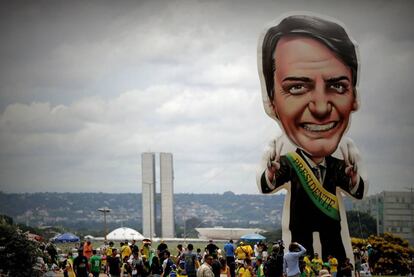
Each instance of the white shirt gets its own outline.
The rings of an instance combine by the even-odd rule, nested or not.
[[[197,277],[214,277],[214,274],[210,265],[206,263],[204,263],[198,268],[197,273]]]

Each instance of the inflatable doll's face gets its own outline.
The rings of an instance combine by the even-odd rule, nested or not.
[[[351,70],[327,47],[315,39],[298,36],[288,36],[280,39],[275,49],[275,95],[272,103],[275,114],[279,119],[287,135],[296,145],[315,157],[325,157],[332,154],[336,149],[348,125],[351,112],[357,109],[357,104],[352,84]]]

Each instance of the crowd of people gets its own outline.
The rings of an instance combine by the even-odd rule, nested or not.
[[[202,249],[194,249],[193,244],[184,245],[178,244],[175,249],[170,249],[165,241],[160,241],[156,247],[152,245],[152,241],[144,238],[140,247],[135,240],[121,242],[117,245],[111,241],[94,250],[90,240],[80,244],[75,253],[69,251],[64,260],[59,263],[65,277],[87,277],[91,276],[98,277],[102,272],[112,277],[145,277],[149,276],[160,277],[284,277],[346,277],[354,275],[358,277],[370,275],[369,270],[366,251],[355,251],[355,266],[347,259],[339,262],[336,258],[331,255],[323,259],[316,253],[307,253],[305,248],[297,243],[291,243],[286,251],[282,241],[275,242],[269,247],[262,242],[251,244],[241,241],[237,244],[230,240],[224,244],[223,249],[219,248],[212,240]],[[58,264],[55,251],[52,246],[46,249],[54,261]]]
[[[326,256],[324,259],[317,253],[308,253],[304,247],[298,243],[294,242],[289,245],[288,251],[284,254],[284,245],[281,241],[273,245],[273,246],[271,255],[266,265],[273,272],[267,276],[292,276],[313,277],[317,276],[322,277],[346,277],[351,276],[362,277],[371,276],[370,269],[368,263],[368,253],[357,249],[354,250],[355,267],[351,262],[350,258],[340,261],[335,257],[331,255]]]

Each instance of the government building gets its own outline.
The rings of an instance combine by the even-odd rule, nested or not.
[[[366,197],[362,200],[353,200],[353,210],[367,213],[377,220],[377,234],[382,234],[385,232],[391,233],[409,241],[410,245],[414,246],[414,192],[412,191],[384,191],[375,195]]]

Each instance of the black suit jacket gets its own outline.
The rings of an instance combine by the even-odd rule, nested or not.
[[[277,172],[275,178],[275,188],[269,188],[264,171],[261,177],[261,187],[263,193],[270,193],[287,182],[291,181],[290,221],[289,229],[293,231],[307,230],[312,231],[318,231],[322,229],[335,230],[340,230],[340,222],[329,217],[317,208],[304,190],[296,173],[288,161],[286,156],[281,156],[280,163],[280,168]],[[340,187],[354,197],[358,199],[362,199],[364,190],[364,184],[362,178],[360,178],[359,186],[356,192],[352,194],[349,187],[350,179],[345,173],[345,162],[331,156],[325,157],[327,167],[323,185],[326,190],[335,195],[336,193],[336,187]],[[297,148],[296,152],[306,161],[303,152]]]

